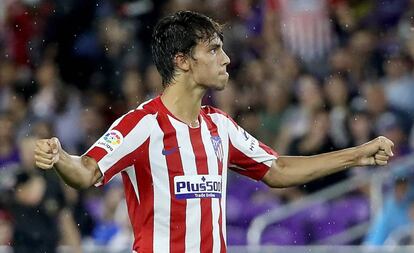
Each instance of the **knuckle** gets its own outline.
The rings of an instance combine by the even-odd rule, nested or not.
[[[387,139],[383,136],[379,136],[378,139],[381,143],[385,142],[385,139]]]

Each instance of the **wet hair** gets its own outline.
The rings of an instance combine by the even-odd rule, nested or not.
[[[164,17],[158,22],[153,31],[151,47],[153,60],[162,78],[162,83],[164,87],[174,79],[175,69],[174,58],[178,52],[188,56],[192,56],[192,50],[198,43],[213,40],[217,35],[223,42],[223,37],[222,26],[210,18],[202,14],[190,11],[180,11],[172,15]]]

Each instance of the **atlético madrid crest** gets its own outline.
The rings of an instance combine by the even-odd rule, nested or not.
[[[221,163],[223,160],[224,153],[223,151],[222,142],[220,136],[216,135],[218,136],[211,136],[211,141],[217,157]]]

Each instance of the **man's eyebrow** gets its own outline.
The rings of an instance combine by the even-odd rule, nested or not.
[[[211,50],[212,49],[216,49],[222,47],[222,44],[218,43],[213,43],[211,44],[207,47]]]

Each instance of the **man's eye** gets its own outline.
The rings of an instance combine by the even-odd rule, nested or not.
[[[216,54],[217,50],[218,49],[212,49],[209,51],[213,54]]]

